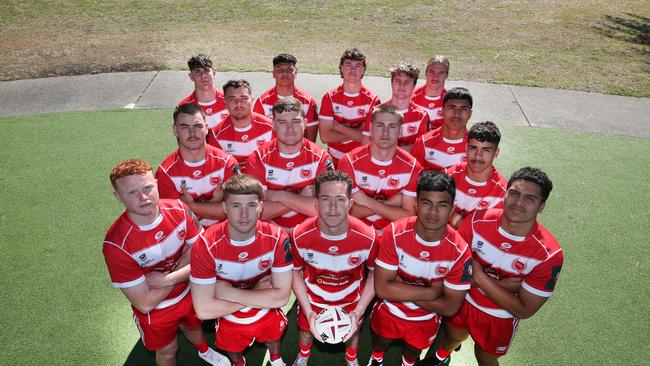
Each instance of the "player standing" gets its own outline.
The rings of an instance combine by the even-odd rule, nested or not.
[[[447,322],[446,332],[433,359],[422,365],[445,365],[449,363],[451,351],[471,334],[475,344],[475,356],[480,366],[498,366],[498,358],[506,354],[515,334],[519,321],[535,314],[553,293],[563,262],[563,251],[553,235],[537,221],[537,215],[542,212],[552,189],[552,183],[544,172],[535,168],[525,167],[513,173],[509,180],[503,208],[477,211],[462,223],[459,232],[471,246],[473,258],[472,265],[472,286],[460,311]]]
[[[171,199],[181,199],[200,219],[201,224],[206,227],[225,218],[221,202],[223,197],[221,189],[221,184],[233,175],[238,173],[239,167],[236,160],[231,156],[221,150],[207,144],[206,139],[208,131],[202,110],[193,104],[182,104],[176,108],[173,114],[173,131],[178,143],[178,149],[165,159],[156,171],[160,197]]]
[[[345,340],[346,352],[345,358],[347,365],[359,365],[357,358],[359,331],[360,325],[367,307],[374,297],[373,270],[377,247],[375,231],[360,220],[349,215],[352,204],[351,192],[352,188],[352,179],[346,174],[339,171],[327,171],[316,178],[315,186],[317,201],[318,216],[310,218],[296,227],[293,233],[292,247],[294,262],[293,290],[300,305],[298,309],[299,343],[300,352],[293,365],[298,366],[307,365],[314,337],[320,340],[315,329],[315,321],[320,311],[329,306],[337,306],[343,308],[350,315],[352,327]],[[364,282],[365,269],[370,270]]]
[[[260,95],[254,104],[253,111],[265,115],[270,118],[273,118],[273,106],[281,99],[285,97],[292,96],[300,100],[307,120],[305,132],[305,138],[315,143],[318,132],[318,111],[316,101],[312,96],[295,86],[295,81],[298,71],[296,67],[297,59],[292,55],[283,53],[273,58],[273,77],[275,80],[275,86]]]
[[[391,74],[391,84],[392,96],[390,100],[385,103],[394,105],[399,109],[403,116],[400,133],[398,140],[398,146],[408,152],[410,152],[414,143],[418,137],[423,135],[428,131],[429,125],[429,117],[426,111],[411,101],[411,97],[419,76],[419,72],[418,68],[410,64],[401,62],[390,70]],[[371,115],[369,115],[366,121],[363,134],[365,138],[364,144],[369,143],[370,139],[371,121],[372,123]]]
[[[286,317],[280,308],[287,303],[291,290],[293,268],[289,238],[278,226],[258,220],[262,209],[262,186],[259,181],[250,175],[243,174],[234,176],[223,184],[224,206],[228,221],[211,226],[204,234],[205,240],[198,242],[192,251],[191,264],[191,287],[194,304],[198,317],[202,319],[217,318],[215,322],[217,347],[226,351],[235,366],[242,366],[246,364],[243,352],[254,340],[265,344],[269,351],[272,366],[284,365],[281,355],[280,341],[287,324]]]
[[[353,192],[354,204],[351,212],[353,216],[361,218],[368,224],[380,230],[390,222],[405,217],[413,216],[415,212],[417,178],[421,170],[420,164],[407,152],[397,146],[397,142],[403,117],[399,110],[393,105],[384,103],[376,107],[372,113],[372,131],[370,144],[358,148],[344,155],[340,161],[338,168],[352,177],[354,185]]]
[[[309,216],[317,216],[314,193],[314,183],[317,176],[329,169],[333,169],[332,157],[320,146],[304,138],[306,118],[300,101],[293,97],[286,97],[277,102],[273,108],[273,117],[274,130],[277,137],[270,142],[259,147],[248,159],[246,165],[246,172],[258,178],[262,183],[265,190],[264,209],[262,213],[262,220],[270,220],[283,228],[286,232],[291,232],[296,225],[302,222]]]
[[[343,80],[343,84],[327,92],[322,98],[320,114],[319,129],[321,140],[328,145],[328,151],[337,162],[343,155],[364,143],[363,130],[366,116],[372,113],[373,108],[381,102],[374,93],[363,86],[362,81],[366,67],[366,56],[356,48],[352,48],[345,51],[340,60],[339,71]]]
[[[428,112],[430,120],[430,129],[432,130],[440,127],[444,120],[442,110],[444,96],[446,92],[445,83],[449,73],[450,63],[446,56],[438,55],[428,61],[425,73],[426,83],[422,86],[416,89],[413,93],[412,101],[423,108]]]
[[[187,63],[190,71],[188,76],[193,83],[195,88],[194,92],[179,102],[179,106],[183,104],[190,103],[194,104],[201,108],[204,114],[208,128],[214,128],[228,113],[225,103],[223,93],[214,87],[214,77],[216,73],[214,69],[212,60],[207,56],[203,54],[199,54],[190,58]]]
[[[443,109],[444,121],[442,126],[436,130],[430,131],[416,140],[411,153],[422,165],[425,170],[432,170],[443,171],[447,168],[464,160],[467,140],[467,124],[472,114],[473,101],[471,95],[467,89],[458,87],[450,90],[445,94],[443,101]]]
[[[380,241],[380,249],[376,262],[375,287],[378,298],[371,316],[372,337],[370,366],[383,365],[383,354],[393,340],[400,339],[405,342],[401,366],[412,366],[417,361],[422,350],[428,348],[435,340],[442,316],[453,316],[460,308],[471,282],[471,255],[467,244],[457,232],[446,224],[453,205],[455,190],[453,179],[441,172],[425,171],[418,178],[417,195],[417,215],[399,220],[387,226]]]
[[[236,158],[243,168],[247,158],[255,149],[273,138],[273,128],[271,119],[263,115],[252,111],[252,90],[249,83],[245,80],[228,80],[223,87],[227,107],[230,115],[215,127],[211,129],[208,143],[221,149]]]
[[[188,285],[190,248],[200,236],[202,229],[187,206],[177,200],[159,200],[156,182],[150,165],[141,160],[126,160],[114,167],[110,176],[115,198],[124,204],[125,210],[107,232],[103,245],[103,253],[113,287],[119,288],[131,304],[135,321],[145,348],[156,353],[156,363],[160,366],[175,365],[178,346],[177,333],[179,328],[197,350],[201,358],[213,365],[231,365],[226,357],[209,348],[202,335],[201,324],[194,311]]]
[[[500,131],[493,122],[486,121],[474,124],[469,130],[466,154],[466,160],[451,167],[446,171],[456,183],[456,195],[453,212],[450,216],[450,224],[456,228],[460,225],[463,219],[478,209],[501,208],[507,185],[507,181],[494,167],[493,162],[500,152],[498,147],[501,137]]]

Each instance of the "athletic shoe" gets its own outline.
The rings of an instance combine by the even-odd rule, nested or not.
[[[307,366],[309,358],[310,357],[305,357],[303,356],[299,353],[296,358],[292,365],[293,366]]]
[[[355,358],[354,361],[350,361],[346,359],[347,366],[360,366],[359,362],[357,361],[359,360]]]
[[[230,360],[225,356],[210,348],[203,354],[199,352],[199,357],[208,363],[214,366],[231,366]]]
[[[378,361],[374,359],[371,357],[367,365],[368,366],[383,366],[383,359],[382,361]]]
[[[439,360],[435,355],[432,357],[428,357],[421,360],[417,361],[415,365],[418,366],[448,366],[450,362],[451,357],[449,356],[444,359],[445,360]]]
[[[286,366],[286,365],[282,359],[283,358],[280,358],[274,361],[269,361],[271,366]]]

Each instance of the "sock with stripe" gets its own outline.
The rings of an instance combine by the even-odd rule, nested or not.
[[[440,359],[441,361],[447,358],[451,353],[451,351],[447,351],[442,348],[443,347],[438,347],[438,348],[435,354],[439,361]]]
[[[271,362],[273,362],[281,358],[281,354],[279,353],[276,354],[270,353],[270,356],[269,357]]]
[[[375,352],[373,351],[371,355],[372,359],[377,361],[379,362],[383,362],[384,352]]]
[[[356,360],[357,356],[358,349],[356,348],[350,348],[346,347],[346,351],[345,358],[347,361],[351,362]]]
[[[299,346],[300,354],[301,356],[307,358],[310,356],[313,343],[310,343],[306,345],[303,345],[303,344],[299,342]]]
[[[202,342],[198,344],[193,344],[194,348],[200,353],[203,354],[207,352],[209,347],[208,346],[207,342],[204,340],[202,340]]]
[[[416,361],[415,360],[411,361],[407,360],[403,355],[402,357],[402,361],[401,366],[412,366],[414,365]]]

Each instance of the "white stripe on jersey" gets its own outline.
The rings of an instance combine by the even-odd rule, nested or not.
[[[305,182],[313,181],[316,175],[320,161],[321,160],[298,166],[293,166],[290,168],[285,169],[265,163],[264,164],[266,175],[267,187],[269,183],[285,187],[289,187],[299,185]],[[301,175],[301,172],[309,169],[310,173],[306,178]]]
[[[458,207],[464,210],[469,211],[473,211],[478,208],[479,204],[483,201],[488,201],[488,206],[484,207],[481,207],[481,209],[485,209],[492,208],[504,200],[502,197],[488,196],[478,196],[478,197],[469,195],[461,190],[457,189],[456,191],[455,200],[454,204]]]
[[[264,309],[258,309],[258,313],[254,316],[246,318],[241,318],[234,316],[231,314],[224,315],[223,318],[228,320],[234,323],[241,324],[250,324],[254,323],[260,319],[268,313],[270,309],[262,308]],[[248,312],[253,308],[247,307],[242,309],[238,312]]]
[[[152,267],[176,253],[185,244],[185,239],[180,239],[180,231],[185,235],[186,221],[184,220],[172,231],[171,231],[165,239],[151,246],[130,254],[134,261],[141,267]]]
[[[310,279],[306,277],[305,281],[307,288],[314,294],[327,301],[331,303],[335,303],[343,299],[348,295],[360,289],[361,280],[353,281],[349,286],[338,292],[326,291],[319,287],[318,284],[314,284],[310,283]],[[358,297],[352,301],[354,302],[358,301],[360,297],[356,296]]]
[[[182,300],[189,292],[190,290],[190,286],[186,286],[185,290],[175,298],[165,300],[159,303],[154,309],[159,310],[167,308],[176,304]]]
[[[195,193],[198,195],[202,195],[211,192],[215,189],[215,185],[211,183],[212,176],[219,177],[219,181],[220,183],[223,179],[220,178],[224,176],[225,168],[215,171],[201,178],[196,179],[188,176],[170,176],[170,178],[174,184],[175,187],[178,192],[182,192],[181,187],[184,181],[187,190],[191,193]]]
[[[428,320],[434,318],[438,314],[434,312],[430,312],[425,315],[414,317],[409,317],[403,312],[395,305],[389,301],[383,300],[383,302],[387,307],[390,313],[401,319],[412,321],[417,321]],[[403,304],[410,309],[415,310],[420,308],[416,305],[410,302],[403,302]]]
[[[354,179],[357,184],[357,187],[376,192],[387,191],[400,190],[408,184],[411,177],[412,171],[396,174],[390,174],[386,177],[382,177],[363,171],[356,169],[353,170],[355,175]],[[399,180],[391,186],[390,183],[393,183],[395,179]],[[406,191],[402,192],[406,194],[411,193]]]
[[[225,110],[211,115],[205,115],[206,124],[207,124],[209,129],[214,128],[224,117],[228,115],[228,112],[229,111]]]
[[[472,242],[472,250],[474,254],[488,263],[491,263],[491,268],[499,269],[514,276],[521,274],[526,275],[530,273],[536,266],[544,262],[534,258],[526,257],[522,255],[512,254],[502,249],[498,246],[488,241],[475,231]],[[521,263],[523,268],[517,271],[514,267],[515,262]],[[513,244],[507,243],[499,243],[500,246],[506,244],[510,246]]]
[[[232,261],[221,258],[215,259],[215,266],[218,270],[218,275],[225,280],[236,282],[241,282],[249,280],[256,277],[269,270],[270,266],[260,270],[259,262],[263,259],[269,260],[273,264],[274,253],[274,249],[265,253],[260,254],[257,258],[247,258],[245,262],[240,262]]]
[[[298,252],[305,262],[316,269],[325,270],[333,272],[342,272],[351,270],[359,267],[359,264],[353,265],[349,263],[349,258],[352,256],[357,256],[361,259],[360,263],[364,263],[368,259],[370,251],[369,249],[347,252],[343,252],[337,255],[330,255],[326,253],[320,252],[313,249],[298,248]]]
[[[265,133],[254,137],[245,142],[241,141],[226,140],[218,137],[216,138],[222,150],[232,155],[241,156],[247,156],[253,153],[258,147],[258,141],[261,140],[267,141],[271,141],[272,137],[272,131],[268,131]]]
[[[460,163],[465,155],[465,152],[457,153],[449,153],[446,151],[442,151],[425,146],[424,149],[425,151],[424,158],[428,161],[435,165],[443,167],[449,167],[458,163]]]
[[[370,110],[371,106],[370,104],[361,105],[355,106],[348,106],[344,104],[334,103],[336,102],[332,101],[332,105],[333,115],[341,117],[346,120],[353,120],[351,121],[360,120],[365,120],[366,112]],[[359,110],[364,110],[363,114],[359,114]]]
[[[456,261],[423,261],[416,257],[411,256],[410,254],[404,251],[401,247],[397,247],[396,249],[400,264],[399,265],[400,270],[411,276],[429,281],[446,277],[446,272],[442,276],[436,272],[436,268],[440,267],[444,267],[451,270]]]
[[[489,308],[478,305],[478,303],[471,297],[469,293],[468,293],[465,298],[466,302],[467,301],[475,307],[483,312],[495,317],[500,318],[506,319],[509,318],[513,318],[513,316],[507,311],[503,309],[501,309]]]

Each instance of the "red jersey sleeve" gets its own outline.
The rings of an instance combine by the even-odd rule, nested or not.
[[[323,151],[317,168],[317,172],[316,174],[317,176],[329,170],[335,170],[333,160],[331,156],[327,151]]]
[[[379,247],[377,256],[375,261],[376,265],[388,270],[397,271],[399,262],[398,261],[397,253],[394,240],[393,231],[393,225],[392,223],[384,228],[384,231],[379,242]]]
[[[410,153],[417,160],[420,165],[425,166],[426,166],[425,157],[425,151],[424,146],[423,139],[420,135],[416,140],[414,144]]]
[[[185,211],[186,225],[187,232],[185,238],[186,244],[194,244],[202,233],[203,233],[203,229],[198,219],[195,215],[190,209],[187,205],[179,200],[178,202],[181,204]]]
[[[422,169],[421,165],[417,162],[415,162],[415,166],[413,167],[413,171],[407,184],[403,189],[403,193],[409,196],[415,197],[416,196],[417,188],[417,181]]]
[[[121,248],[114,244],[109,242],[104,242],[103,249],[104,258],[106,263],[113,287],[118,288],[126,288],[135,286],[146,281],[145,280],[144,271],[130,255]]]
[[[471,248],[473,237],[473,222],[477,212],[476,210],[471,216],[464,219],[458,229],[458,232],[465,241]]]
[[[541,297],[550,297],[553,293],[558,278],[563,264],[563,253],[561,249],[557,249],[557,251],[551,254],[547,260],[539,264],[528,274],[524,278],[521,287],[529,292]]]
[[[177,199],[181,197],[180,193],[176,189],[174,184],[167,173],[163,171],[163,170],[160,166],[156,172],[155,176],[157,180],[158,190],[160,198],[167,199]]]
[[[303,268],[304,264],[304,260],[299,253],[295,238],[296,237],[292,234],[291,246],[291,250],[293,262],[293,269],[295,270],[299,270]]]
[[[260,98],[258,97],[254,104],[253,108],[253,112],[263,115],[265,115],[265,112]]]
[[[317,125],[318,119],[319,117],[317,103],[314,97],[311,97],[308,108],[307,115],[306,114],[307,120],[307,124],[308,126]]]
[[[275,248],[273,265],[272,268],[272,272],[283,272],[288,271],[293,269],[293,259],[291,249],[291,241],[289,237],[283,230],[278,227],[277,229],[279,232],[279,238]]]
[[[206,237],[201,236],[194,246],[192,248],[190,263],[190,281],[195,283],[204,284],[211,284],[216,283],[216,271],[215,260],[214,258],[208,249],[208,244],[210,241],[210,229],[205,233]]]
[[[257,150],[248,157],[245,166],[245,173],[251,175],[259,179],[265,189],[267,188],[266,175],[266,170]]]
[[[376,232],[375,231],[373,227],[374,238],[370,249],[368,258],[366,262],[366,267],[370,269],[374,269],[378,254],[379,248],[379,243]]]
[[[364,136],[370,137],[371,126],[372,122],[372,113],[371,111],[374,110],[374,106],[371,106],[370,110],[372,110],[365,116],[364,127],[362,133],[363,137]]]
[[[358,191],[358,188],[355,181],[355,177],[354,170],[349,158],[348,154],[345,154],[338,162],[337,166],[338,170],[347,174],[351,177],[352,181],[352,191],[353,193]]]
[[[470,249],[462,238],[458,234],[456,237],[456,244],[458,249],[462,251],[451,268],[447,276],[445,276],[444,285],[449,288],[455,290],[469,290],[471,283],[471,265],[472,259]]]
[[[224,172],[224,181],[228,180],[230,178],[235,175],[239,174],[240,170],[240,169],[239,165],[237,161],[233,156],[229,155],[226,161]]]
[[[330,94],[328,92],[323,95],[321,103],[320,113],[319,117],[326,120],[333,120],[334,116],[333,112],[333,108]]]

